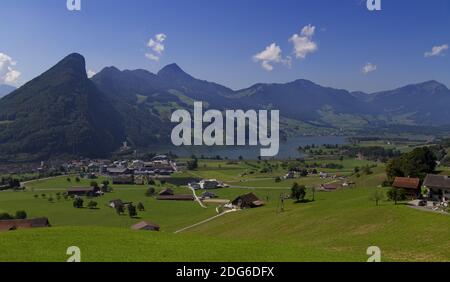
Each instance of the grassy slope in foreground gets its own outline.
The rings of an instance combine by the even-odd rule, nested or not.
[[[381,248],[383,261],[450,261],[450,216],[446,215],[415,210],[405,205],[395,205],[390,202],[382,202],[378,208],[370,199],[374,189],[359,188],[329,193],[317,193],[315,202],[303,204],[295,204],[291,201],[287,201],[285,205],[285,212],[277,213],[276,204],[272,202],[266,207],[227,215],[207,224],[190,229],[187,233],[203,238],[210,237],[229,239],[238,238],[244,240],[256,239],[277,242],[282,249],[289,253],[291,245],[295,245],[298,250],[311,250],[307,253],[297,253],[295,260],[322,260],[321,252],[327,253],[344,261],[348,259],[355,261],[363,261],[368,246],[377,246]],[[314,250],[321,250],[317,254]]]
[[[311,257],[311,253],[315,256],[319,255],[319,260],[342,260],[342,257],[335,256],[331,253],[318,250],[313,250],[309,248],[301,249],[296,244],[275,244],[264,241],[254,240],[237,240],[208,237],[201,237],[182,234],[177,235],[166,233],[135,231],[118,228],[102,227],[56,227],[44,229],[22,230],[0,234],[0,261],[17,262],[31,262],[38,261],[63,262],[67,260],[66,250],[70,246],[78,246],[81,250],[81,260],[85,262],[111,262],[120,261],[133,262],[151,261],[156,262],[179,261],[196,261],[200,262],[221,261],[296,261],[302,258],[307,259]]]

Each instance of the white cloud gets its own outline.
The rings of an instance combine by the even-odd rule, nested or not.
[[[318,48],[317,44],[312,40],[313,35],[314,37],[316,27],[311,25],[306,25],[308,26],[303,27],[300,33],[301,34],[295,34],[288,40],[293,43],[294,47],[294,53],[297,59],[302,59],[306,58],[307,54],[317,52]]]
[[[377,65],[375,65],[371,63],[366,63],[362,68],[362,72],[365,76],[366,75],[377,70]]]
[[[427,52],[424,54],[425,58],[436,56],[440,56],[443,55],[444,51],[445,51],[449,48],[448,44],[443,44],[445,45],[438,46],[434,46],[431,51]]]
[[[266,70],[271,72],[274,68],[273,64],[280,63],[289,66],[291,65],[291,59],[289,56],[285,58],[282,57],[282,51],[280,47],[275,43],[273,43],[268,46],[261,52],[253,56],[253,60],[256,62],[260,62],[262,67]]]
[[[95,71],[89,69],[87,72],[88,79],[89,78],[91,78],[97,74]]]
[[[150,53],[146,53],[145,56],[149,59],[155,61],[159,61],[159,57],[155,55]]]
[[[146,53],[145,56],[149,59],[155,61],[159,61],[160,56],[162,55],[165,50],[165,46],[164,42],[166,41],[167,37],[167,35],[160,33],[161,34],[157,34],[152,38],[148,41],[147,46],[148,47],[154,52],[152,53]]]
[[[9,84],[15,84],[18,80],[21,75],[21,73],[15,69],[17,62],[15,61],[9,56],[3,53],[0,53],[0,84],[4,83]]]

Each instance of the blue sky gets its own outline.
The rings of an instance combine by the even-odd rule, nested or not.
[[[286,82],[301,78],[309,79],[323,85],[351,90],[378,91],[433,79],[450,86],[450,0],[382,0],[382,11],[369,12],[365,0],[244,0],[81,0],[82,10],[74,12],[66,10],[66,0],[2,0],[0,6],[0,52],[3,56],[3,68],[0,78],[8,73],[10,84],[20,85],[40,74],[71,52],[78,52],[86,57],[88,69],[97,72],[106,66],[113,65],[121,69],[132,69],[141,68],[156,72],[165,65],[175,62],[193,76],[223,84],[234,89],[246,88],[257,82]],[[158,34],[165,34],[165,40],[160,42],[154,37]],[[154,58],[158,57],[158,61],[147,58],[145,53]],[[148,46],[150,38],[155,42],[152,46]],[[273,42],[272,48],[261,54]],[[163,45],[165,50],[154,48]],[[367,73],[362,72],[365,65]]]

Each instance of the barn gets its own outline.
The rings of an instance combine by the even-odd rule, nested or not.
[[[264,202],[259,199],[254,193],[247,193],[249,194],[242,195],[238,197],[234,200],[232,201],[232,205],[242,209],[247,208],[253,208],[260,207],[264,205]]]

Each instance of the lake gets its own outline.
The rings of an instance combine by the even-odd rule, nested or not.
[[[245,159],[257,159],[260,154],[260,146],[214,146],[210,147],[206,146],[183,146],[177,147],[172,145],[170,146],[160,146],[151,148],[152,151],[160,153],[166,153],[170,151],[180,157],[189,157],[194,154],[198,157],[202,156],[209,157],[214,157],[218,155],[222,158],[237,159],[241,156]],[[347,138],[342,136],[321,136],[309,137],[301,136],[299,137],[294,137],[290,138],[286,141],[280,143],[279,154],[274,158],[279,159],[293,159],[302,157],[302,155],[297,149],[299,146],[312,145],[336,144],[341,145],[348,143]]]

